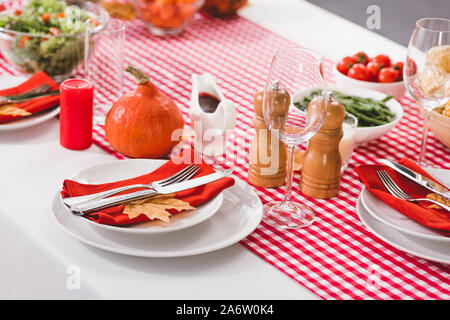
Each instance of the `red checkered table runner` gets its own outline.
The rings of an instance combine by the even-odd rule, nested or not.
[[[376,158],[415,158],[418,153],[422,120],[417,107],[406,97],[400,100],[406,112],[400,124],[384,137],[356,149],[349,168],[344,174],[339,196],[330,200],[316,200],[302,195],[298,189],[299,175],[295,175],[293,199],[315,208],[318,218],[311,227],[298,231],[281,231],[262,223],[242,244],[322,298],[349,299],[377,298],[382,299],[450,299],[450,286],[448,267],[411,256],[392,247],[368,232],[358,218],[355,207],[362,185],[353,171],[354,165],[373,163]],[[222,20],[201,16],[192,22],[188,29],[180,37],[168,38],[151,37],[141,22],[135,21],[128,23],[126,51],[126,62],[144,67],[158,87],[173,98],[183,110],[186,124],[191,123],[188,115],[192,73],[209,72],[215,76],[226,97],[238,104],[238,118],[233,143],[228,146],[227,161],[232,161],[236,177],[247,182],[247,172],[249,156],[249,145],[253,132],[253,97],[256,91],[264,85],[272,55],[276,49],[296,44],[244,18]],[[450,168],[450,152],[431,135],[429,143],[428,154],[435,165]],[[282,199],[284,188],[268,189],[254,187],[263,202]],[[96,143],[119,159],[123,157],[113,151],[105,140],[103,129],[98,125],[95,136]],[[327,74],[331,74],[332,63],[327,59],[325,67]],[[126,86],[130,89],[134,88],[134,83],[127,81]],[[374,283],[374,276],[380,280]]]
[[[317,220],[310,227],[297,231],[278,230],[263,223],[249,236],[240,243],[323,299],[450,299],[450,275],[448,267],[409,255],[380,240],[366,229],[358,218],[355,207],[362,185],[353,170],[355,165],[374,163],[374,159],[381,158],[399,159],[403,157],[415,158],[418,153],[422,121],[418,109],[407,97],[401,99],[405,114],[399,125],[380,139],[358,147],[354,153],[349,167],[343,174],[340,193],[337,197],[329,200],[318,200],[303,196],[298,189],[299,175],[294,176],[293,200],[312,206],[317,212]],[[276,49],[296,44],[242,17],[223,20],[198,15],[182,35],[177,37],[161,38],[151,36],[142,22],[136,21],[127,22],[126,53],[126,63],[139,66],[150,75],[152,80],[159,89],[172,97],[183,111],[187,128],[190,124],[189,105],[192,73],[209,72],[215,76],[226,97],[234,101],[239,106],[234,141],[229,144],[225,165],[233,165],[235,176],[247,182],[247,172],[249,156],[249,145],[253,132],[253,95],[264,85],[272,55]],[[450,152],[431,135],[429,141],[428,155],[431,162],[437,166],[450,168]],[[105,139],[103,127],[96,124],[94,135],[96,144],[119,159],[126,158],[113,150]],[[267,189],[254,187],[263,202],[283,199],[284,188]],[[131,78],[125,80],[126,91],[136,87]],[[326,60],[325,72],[331,76],[332,61]],[[0,65],[6,72],[12,72],[3,59]]]

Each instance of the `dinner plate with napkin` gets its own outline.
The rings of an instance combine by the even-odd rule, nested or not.
[[[399,188],[409,195],[415,198],[428,198],[433,192],[385,165],[361,165],[354,169],[364,185],[358,200],[358,213],[367,227],[379,237],[384,238],[389,234],[389,243],[395,246],[401,244],[401,249],[422,257],[439,262],[450,263],[450,212],[428,201],[421,201],[413,202],[400,199],[392,195],[383,184],[377,172],[384,170]],[[440,169],[431,169],[426,171],[410,160],[405,158],[397,163],[445,187],[450,183],[450,170]],[[433,248],[435,255],[428,253],[424,255],[424,250],[430,250]],[[411,250],[405,250],[405,241],[411,246]],[[372,221],[366,214],[377,221]],[[438,181],[434,176],[439,177]]]
[[[34,95],[31,99],[18,103],[13,102],[0,105],[0,130],[9,130],[27,127],[43,122],[56,116],[59,112],[59,85],[54,81],[44,72],[40,71],[16,86],[0,90],[0,97],[21,95],[31,91],[40,86],[46,86],[47,90],[39,94]],[[16,83],[16,76],[2,76],[2,83]]]

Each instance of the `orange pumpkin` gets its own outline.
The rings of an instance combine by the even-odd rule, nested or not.
[[[127,156],[135,158],[161,158],[169,154],[174,146],[178,144],[181,138],[184,122],[182,114],[180,110],[172,99],[158,90],[145,73],[136,68],[130,66],[125,69],[137,79],[138,86],[134,91],[126,93],[116,101],[106,116],[105,125],[105,132],[107,140],[115,150]]]

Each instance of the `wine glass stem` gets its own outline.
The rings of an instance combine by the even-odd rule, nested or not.
[[[420,152],[418,160],[418,165],[427,167],[427,163],[425,158],[426,156],[426,152],[428,133],[429,129],[430,111],[426,108],[424,108],[425,110],[423,128],[421,144]]]
[[[292,186],[293,178],[294,158],[294,146],[288,146],[288,156],[286,181],[286,188],[284,197],[283,202],[283,204],[287,205],[291,204],[291,200]]]

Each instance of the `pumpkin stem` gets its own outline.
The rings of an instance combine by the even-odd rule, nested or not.
[[[146,73],[137,68],[132,66],[128,66],[125,70],[126,71],[133,75],[136,79],[137,80],[137,84],[140,85],[148,83],[150,80]]]

